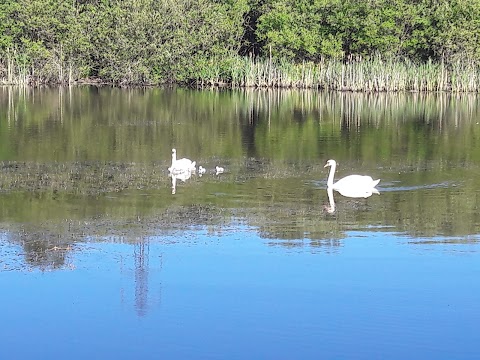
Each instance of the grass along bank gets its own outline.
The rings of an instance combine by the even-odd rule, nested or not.
[[[345,62],[338,60],[324,60],[318,63],[310,62],[295,63],[283,60],[265,59],[238,56],[225,59],[214,59],[196,64],[194,69],[188,72],[195,75],[173,82],[200,87],[222,86],[236,88],[283,88],[316,89],[336,91],[376,92],[395,91],[436,92],[480,92],[480,65],[472,61],[460,60],[454,63],[434,62],[419,63],[406,59],[384,59],[379,56],[369,59],[357,58]],[[0,72],[0,84],[7,85],[77,84],[82,83],[99,83],[126,86],[147,86],[164,85],[166,81],[145,75],[137,76],[130,74],[128,79],[113,82],[99,78],[95,79],[81,77],[82,72],[77,70],[71,62],[63,68],[59,62],[56,66],[39,68],[27,67],[9,59],[7,68]],[[180,78],[175,73],[169,79]],[[143,67],[142,72],[148,71]]]
[[[371,92],[398,91],[410,91],[425,92],[436,91],[459,92],[480,92],[480,66],[472,62],[462,61],[452,64],[428,62],[424,63],[415,63],[407,59],[397,60],[392,59],[384,60],[378,57],[369,60],[359,59],[346,62],[335,60],[325,60],[319,63],[305,62],[297,64],[284,61],[264,60],[245,58],[238,59],[227,72],[222,73],[219,64],[212,61],[210,72],[215,76],[196,78],[196,84],[201,86],[210,85],[228,84],[234,87],[306,88],[313,88],[325,90]]]

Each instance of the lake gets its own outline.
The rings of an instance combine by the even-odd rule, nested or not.
[[[112,358],[119,359],[411,359],[478,359],[480,331],[480,97],[466,94],[372,94],[277,90],[253,90],[125,89],[89,86],[68,88],[0,88],[0,306],[2,317],[0,359]],[[327,191],[328,159],[337,160],[336,179],[352,174],[366,174],[379,179],[378,194],[355,198]],[[177,149],[178,158],[188,157],[207,170],[184,179],[169,176],[172,147]],[[225,169],[217,174],[216,165]]]

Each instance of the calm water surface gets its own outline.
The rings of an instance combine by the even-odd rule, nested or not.
[[[81,87],[69,89],[33,89],[0,88],[0,263],[1,359],[109,358],[124,359],[241,359],[396,358],[477,359],[480,336],[480,103],[479,97],[411,94],[346,94],[282,91],[199,91],[176,89],[127,90]],[[337,178],[357,172],[381,179],[378,195],[358,199],[327,193],[325,162],[330,158],[338,160]],[[172,147],[208,170],[204,175],[176,181],[175,192],[167,171]],[[217,164],[226,168],[223,174],[215,174]]]

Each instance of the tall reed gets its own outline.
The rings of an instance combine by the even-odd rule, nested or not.
[[[382,58],[378,56],[370,59],[355,59],[345,62],[334,60],[324,60],[317,63],[310,62],[294,63],[280,60],[262,59],[248,57],[238,58],[227,65],[228,71],[216,71],[214,79],[196,79],[197,84],[201,85],[207,82],[227,83],[234,87],[312,88],[341,91],[375,92],[394,91],[404,91],[427,92],[437,91],[460,92],[480,92],[480,65],[466,60],[450,64],[442,62],[437,63],[430,61],[423,63],[415,63],[407,59]],[[211,67],[208,72],[213,72]]]
[[[19,51],[14,47],[6,49],[4,52],[0,52],[0,85],[30,85],[53,84],[73,84],[77,79],[81,79],[86,71],[83,71],[82,66],[69,59],[65,60],[61,45],[59,50],[50,52],[46,51],[40,56],[33,59],[26,54]]]
[[[0,84],[6,84],[25,85],[29,83],[30,76],[28,68],[23,60],[25,59],[14,49],[7,49],[4,55],[3,61],[0,61]]]
[[[455,63],[435,62],[431,61],[419,63],[405,59],[385,58],[378,55],[368,59],[354,58],[344,61],[325,59],[316,63],[305,61],[297,63],[269,58],[262,58],[232,56],[224,59],[219,58],[205,59],[194,64],[187,70],[177,69],[178,74],[171,74],[170,79],[180,78],[201,87],[212,86],[223,86],[257,88],[281,88],[316,89],[340,91],[372,92],[403,91],[426,92],[445,91],[455,93],[480,91],[480,64],[466,60],[459,60]],[[59,54],[53,53],[40,60],[27,62],[25,57],[12,50],[6,52],[0,60],[0,84],[21,84],[26,85],[52,83],[57,84],[71,84],[88,77],[88,71],[81,64],[77,64],[71,59],[65,60],[60,48]],[[126,84],[141,85],[142,79],[152,78],[153,69],[141,68],[145,75],[138,73],[139,69],[132,69],[132,74]]]

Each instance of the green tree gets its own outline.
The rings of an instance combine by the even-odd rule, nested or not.
[[[271,52],[274,56],[297,60],[318,60],[322,57],[338,57],[343,54],[340,39],[336,38],[328,24],[328,20],[333,10],[333,2],[326,0],[302,0],[298,1],[290,0],[280,0],[274,2],[264,14],[259,17],[257,28],[257,35],[260,41],[265,42],[264,53]]]
[[[15,53],[15,62],[29,69],[29,75],[41,82],[49,81],[62,82],[73,76],[74,69],[77,76],[85,75],[77,68],[73,69],[74,65],[79,66],[84,62],[88,42],[84,34],[79,15],[75,2],[66,2],[54,0],[20,0],[4,3],[0,13],[0,18],[7,20],[2,22],[2,28],[1,47],[2,55],[8,57],[8,54]]]
[[[431,15],[433,27],[431,34],[430,42],[432,51],[437,59],[443,58],[448,61],[455,61],[464,58],[480,61],[480,0],[452,0],[448,1],[435,1],[431,9],[432,13]]]
[[[2,0],[0,4],[0,78],[12,82],[16,76],[20,82],[57,83],[89,78],[120,84],[155,84],[169,82],[189,83],[212,79],[224,81],[245,77],[251,69],[240,56],[247,55],[285,59],[291,62],[318,62],[327,59],[340,60],[375,57],[391,58],[404,57],[416,61],[445,61],[451,68],[461,60],[480,61],[480,0],[211,0]]]
[[[435,59],[452,59],[465,56],[471,59],[480,60],[478,44],[480,40],[480,0],[453,0],[447,1],[425,0],[421,1],[403,0],[303,0],[299,1],[287,0],[274,0],[259,18],[256,32],[258,39],[264,42],[263,54],[271,53],[275,56],[298,60],[317,60],[324,57],[347,57],[359,55],[368,57],[377,53],[387,56],[405,56],[420,60]]]
[[[209,59],[217,57],[222,59],[238,51],[242,33],[243,15],[246,10],[246,1],[230,2],[214,2],[206,0],[180,0],[175,2],[166,0],[127,0],[113,2],[109,4],[89,5],[87,9],[88,17],[87,27],[93,30],[91,37],[93,47],[92,56],[95,75],[110,81],[128,83],[185,81],[191,78],[202,64]]]

